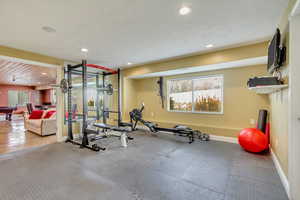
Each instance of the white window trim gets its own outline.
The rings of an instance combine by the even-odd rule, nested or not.
[[[169,79],[167,81],[167,111],[169,112],[180,113],[184,113],[203,114],[208,114],[219,115],[223,115],[224,113],[224,74],[213,74],[215,75],[198,76],[184,77]],[[174,110],[170,110],[170,100],[169,102],[170,97],[169,93],[170,89],[170,82],[176,80],[192,80],[204,78],[208,78],[211,77],[222,77],[222,82],[221,95],[222,103],[221,108],[221,112],[204,112],[194,111],[194,102],[192,105],[192,111],[184,111]],[[192,98],[194,101],[194,89],[192,92]],[[194,88],[193,85],[192,88]],[[192,84],[194,83],[193,81]]]
[[[8,105],[10,106],[25,107],[26,105],[26,103],[29,103],[31,94],[29,90],[21,90],[13,89],[9,89],[7,92]],[[28,102],[23,103],[25,104],[19,104],[19,102],[15,105],[10,105],[9,98],[9,93],[10,91],[17,92],[17,99],[19,96],[19,92],[22,92],[27,93],[28,97]],[[18,98],[17,101],[19,100]]]

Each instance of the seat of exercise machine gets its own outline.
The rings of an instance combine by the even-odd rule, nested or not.
[[[133,125],[131,123],[121,122],[120,126],[126,126],[131,127]]]
[[[184,131],[192,131],[192,129],[184,125],[178,125],[174,126],[174,129],[178,130],[181,131],[179,130]]]
[[[121,132],[128,132],[130,131],[126,129],[126,128],[114,126],[108,124],[100,123],[94,123],[94,125],[95,127],[104,129],[116,131]]]

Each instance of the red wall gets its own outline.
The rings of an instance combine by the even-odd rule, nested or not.
[[[34,87],[26,86],[7,85],[6,85],[0,85],[0,106],[8,106],[8,90],[14,90],[29,91],[30,93],[30,102],[34,104],[36,104],[36,99],[39,99],[40,97],[40,92],[35,90],[34,91]]]

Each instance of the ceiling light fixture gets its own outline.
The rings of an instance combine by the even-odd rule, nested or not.
[[[81,48],[81,52],[86,52],[84,53],[88,52],[88,49],[87,48]]]
[[[130,65],[133,63],[129,62],[126,64]]]
[[[47,73],[43,72],[42,75],[47,75]]]
[[[184,6],[179,9],[179,14],[182,15],[186,15],[190,13],[191,12],[191,8]]]
[[[56,29],[53,28],[49,26],[44,26],[43,25],[42,30],[46,31],[44,32],[52,33],[56,32]]]
[[[213,44],[209,44],[204,47],[208,48],[212,48],[213,46]]]

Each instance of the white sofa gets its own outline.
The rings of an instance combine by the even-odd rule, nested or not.
[[[25,130],[27,130],[31,132],[33,132],[39,135],[44,136],[56,134],[57,130],[56,118],[56,114],[54,114],[48,119],[29,119],[29,115],[28,114],[24,114],[24,124]]]

